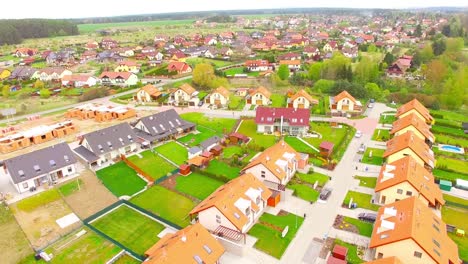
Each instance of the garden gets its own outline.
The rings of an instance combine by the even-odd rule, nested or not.
[[[335,238],[333,248],[335,244],[338,245],[346,247],[348,250],[348,252],[346,260],[349,264],[360,264],[365,262],[359,257],[358,252],[358,247],[355,245],[348,243],[345,242]]]
[[[271,107],[286,107],[286,99],[285,95],[277,94],[272,94],[270,98],[270,99],[272,102]]]
[[[344,200],[343,201],[343,206],[348,207],[350,203],[350,202],[352,198],[352,203],[356,203],[357,207],[359,208],[363,208],[368,209],[374,211],[378,211],[379,207],[377,204],[375,204],[371,203],[371,202],[373,198],[371,194],[367,194],[354,191],[348,191]]]
[[[238,130],[238,132],[243,134],[251,138],[252,139],[250,143],[248,144],[254,144],[259,146],[263,148],[267,148],[275,144],[278,140],[277,136],[271,135],[266,135],[257,133],[257,126],[254,120],[252,119],[245,119],[247,120],[242,120],[242,122]]]
[[[159,146],[154,149],[161,155],[165,157],[175,163],[179,165],[183,164],[187,161],[188,157],[188,152],[186,148],[177,143],[173,141],[172,141],[165,144]]]
[[[231,131],[237,121],[236,119],[226,118],[220,118],[208,117],[202,113],[185,113],[180,115],[184,120],[194,123],[198,126],[201,126],[209,128],[219,134],[227,133]]]
[[[58,187],[59,192],[65,197],[70,195],[74,193],[80,189],[80,185],[81,187],[83,185],[83,181],[81,179],[77,179],[66,183]]]
[[[255,244],[254,247],[278,259],[280,259],[283,254],[286,250],[288,246],[295,236],[298,230],[304,221],[304,218],[288,212],[282,211],[277,215],[265,213],[261,216],[257,224],[252,227],[248,233],[250,235],[259,238]],[[289,231],[283,239],[282,235],[282,231],[288,226]]]
[[[309,202],[313,202],[317,201],[320,194],[320,188],[324,186],[329,181],[329,176],[314,172],[309,174],[296,173],[296,177],[292,178],[292,179],[286,188],[293,190],[293,195],[298,197],[304,200]],[[315,190],[313,187],[316,182],[319,188]]]
[[[131,199],[130,202],[159,216],[177,225],[184,227],[190,224],[188,213],[195,207],[195,203],[190,199],[184,196],[161,186],[155,185],[144,192],[139,194]]]
[[[201,126],[197,126],[197,132],[193,133],[193,132],[182,137],[177,139],[178,141],[191,147],[199,145],[202,142],[213,136],[218,135],[218,136],[221,134],[215,133],[217,132],[209,128]]]
[[[363,155],[361,162],[365,164],[376,165],[380,166],[381,165],[382,165],[384,160],[383,155],[385,151],[385,149],[372,148],[368,147],[370,148],[366,148],[365,152]]]
[[[211,194],[218,188],[224,184],[224,182],[214,179],[204,175],[199,174],[195,172],[193,172],[187,176],[178,176],[176,179],[176,184],[175,189],[178,191],[186,194],[201,200],[203,200]]]
[[[393,124],[397,119],[395,115],[393,114],[387,114],[383,113],[380,117],[379,119],[379,123],[382,124]]]
[[[158,234],[164,230],[165,226],[141,213],[125,205],[121,205],[121,206],[92,222],[91,225],[108,236],[115,240],[139,255],[143,255],[146,250],[159,241]]]
[[[150,176],[155,180],[156,180],[165,176],[177,169],[175,166],[164,159],[157,154],[152,152],[151,150],[147,150],[142,152],[137,155],[135,155],[128,157],[128,160],[134,164],[144,172]],[[140,159],[139,154],[141,157]]]
[[[390,130],[384,129],[376,129],[373,134],[372,139],[373,140],[377,141],[384,142],[388,141],[390,138]]]
[[[358,176],[354,176],[354,178],[360,181],[359,184],[359,186],[370,188],[374,189],[376,185],[377,181],[377,177],[370,177]]]
[[[122,161],[114,164],[103,169],[96,171],[96,175],[102,182],[114,195],[118,197],[126,195],[130,196],[140,191],[145,187],[147,183],[142,179],[138,176],[136,172]]]
[[[232,167],[225,163],[215,159],[215,160],[210,161],[209,165],[203,170],[207,172],[216,175],[221,175],[229,179],[233,179],[239,176],[240,172],[240,168],[234,167]]]
[[[457,229],[468,230],[468,224],[466,220],[466,216],[468,215],[468,201],[460,198],[444,194],[444,200],[446,200],[446,204],[442,208],[441,212],[443,221],[447,224],[455,226]],[[460,237],[453,233],[448,233],[449,237],[458,245],[459,254],[462,260],[468,261],[468,236]]]

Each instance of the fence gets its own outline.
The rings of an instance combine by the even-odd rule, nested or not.
[[[142,170],[137,166],[131,162],[123,155],[121,155],[121,159],[130,167],[135,170],[138,174],[142,175],[149,183],[153,183],[155,180],[149,175]]]

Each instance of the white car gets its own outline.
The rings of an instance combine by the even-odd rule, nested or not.
[[[362,137],[362,132],[358,130],[355,135],[356,138],[358,138]]]

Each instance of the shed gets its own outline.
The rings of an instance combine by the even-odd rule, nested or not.
[[[241,144],[245,143],[249,141],[249,138],[245,135],[241,133],[237,132],[233,132],[228,135],[228,138],[231,144]]]
[[[274,207],[280,202],[281,198],[281,194],[280,192],[275,190],[270,190],[272,191],[272,195],[268,198],[267,203],[268,206]]]
[[[468,181],[466,180],[458,179],[457,178],[455,187],[459,189],[468,190]]]
[[[440,180],[439,185],[441,190],[448,191],[450,191],[452,187],[452,182],[450,181],[444,180]]]
[[[193,165],[199,167],[207,166],[209,162],[210,161],[206,158],[201,156],[195,156],[187,161],[187,162],[189,165]]]
[[[182,165],[181,164],[179,168],[179,172],[181,175],[185,175],[184,176],[189,174],[191,172],[190,167],[188,164],[183,164]]]
[[[347,264],[347,261],[341,259],[335,258],[337,257],[330,256],[327,261],[327,264]]]
[[[301,153],[300,154],[300,160],[298,162],[298,169],[305,169],[305,168],[308,164],[309,158],[309,154]]]
[[[219,156],[222,153],[223,149],[220,145],[216,145],[215,147],[211,148],[210,152],[215,156]]]
[[[213,159],[214,155],[212,152],[208,151],[204,151],[200,156],[208,159],[209,160]]]
[[[333,151],[334,145],[332,142],[324,141],[322,141],[319,147],[320,151],[320,155],[323,157],[326,157],[329,158]]]
[[[342,260],[346,260],[347,252],[348,252],[348,248],[339,245],[335,245],[332,251],[332,256],[334,257]]]
[[[462,127],[463,129],[465,134],[468,134],[468,122],[464,122],[462,123]]]

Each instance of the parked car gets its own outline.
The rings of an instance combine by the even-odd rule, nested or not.
[[[321,192],[319,198],[324,201],[326,201],[329,197],[331,195],[332,189],[328,188],[324,188]]]
[[[204,102],[202,99],[198,104],[199,108],[200,107],[204,104]]]
[[[370,213],[361,213],[358,215],[358,219],[364,221],[374,223],[376,221],[377,215],[378,214]]]
[[[362,132],[358,130],[355,135],[356,138],[358,138],[362,137]]]
[[[364,144],[361,144],[358,150],[359,153],[363,153],[365,151],[366,147]]]

